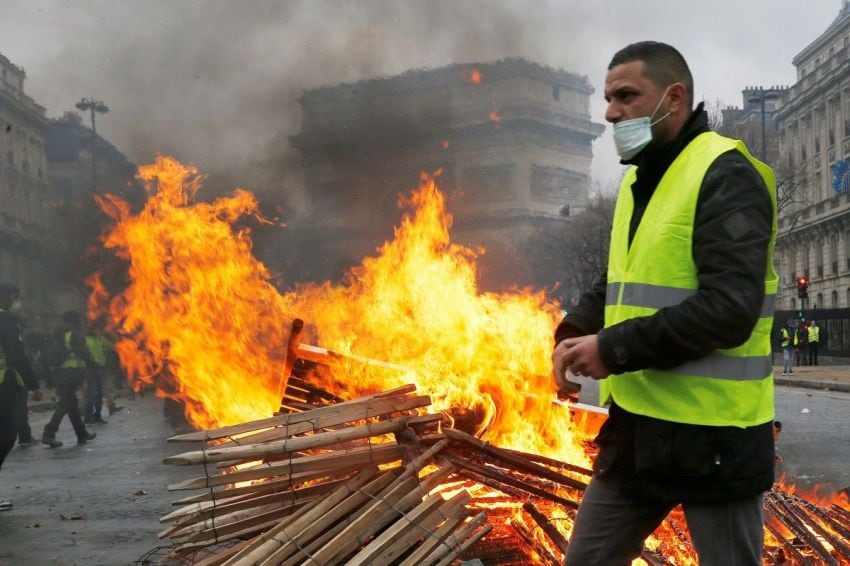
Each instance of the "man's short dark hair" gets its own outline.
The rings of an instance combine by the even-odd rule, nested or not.
[[[667,44],[654,41],[643,41],[628,45],[617,52],[609,63],[608,70],[612,69],[616,66],[636,61],[644,61],[644,75],[658,86],[663,88],[677,82],[682,83],[685,87],[688,106],[693,107],[693,79],[686,61],[679,51]]]

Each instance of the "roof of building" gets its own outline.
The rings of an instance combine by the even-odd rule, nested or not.
[[[369,79],[357,82],[324,86],[306,91],[300,100],[347,97],[368,97],[389,92],[397,93],[425,88],[440,88],[475,82],[471,79],[473,72],[478,71],[482,83],[519,76],[534,78],[561,85],[589,95],[595,91],[586,76],[552,68],[520,58],[509,58],[489,63],[458,63],[434,69],[414,69],[394,76]]]
[[[846,28],[850,23],[850,3],[845,1],[834,20],[820,36],[808,45],[791,60],[795,66],[799,66],[805,59],[811,55],[826,43],[842,29]]]

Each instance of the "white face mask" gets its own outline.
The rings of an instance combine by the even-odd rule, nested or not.
[[[20,300],[15,300],[11,305],[8,312],[15,313],[19,312],[22,306],[22,304]]]
[[[613,131],[616,150],[622,160],[627,161],[634,157],[648,145],[653,139],[651,127],[658,123],[670,115],[669,111],[653,123],[652,119],[662,104],[670,87],[668,86],[655,108],[650,116],[621,121],[613,124]]]

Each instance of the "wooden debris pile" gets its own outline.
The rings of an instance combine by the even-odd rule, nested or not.
[[[171,525],[159,535],[177,542],[172,556],[179,557],[230,540],[239,542],[204,559],[203,564],[387,564],[396,561],[403,564],[447,564],[490,530],[483,513],[470,517],[468,491],[460,490],[448,497],[431,492],[446,482],[455,471],[451,463],[438,458],[450,443],[437,429],[443,415],[418,412],[430,404],[430,397],[415,395],[415,386],[408,386],[376,395],[228,427],[180,435],[169,440],[176,442],[204,442],[203,449],[168,457],[165,464],[202,466],[205,474],[170,486],[170,490],[203,489],[202,493],[178,500],[179,509],[160,518]]]
[[[443,427],[444,415],[424,412],[431,403],[430,397],[417,395],[412,385],[347,402],[304,379],[304,364],[332,366],[343,360],[404,370],[386,362],[349,356],[299,342],[304,323],[294,321],[284,366],[281,413],[266,419],[172,437],[171,442],[201,442],[203,448],[166,458],[167,464],[200,466],[204,474],[169,486],[169,490],[203,490],[175,502],[180,508],[160,519],[169,525],[159,536],[174,541],[171,559],[205,556],[191,563],[208,565],[383,564],[448,564],[459,559],[479,558],[487,564],[562,564],[577,508],[592,471],[538,455],[493,446],[459,430]],[[826,508],[775,488],[765,496],[765,558],[779,565],[850,564],[850,512],[836,505]],[[683,513],[679,507],[666,518],[640,556],[650,566],[697,559],[685,530]],[[598,415],[577,413],[577,428],[585,418],[599,423]]]
[[[824,564],[829,565],[850,564],[850,511],[834,504],[828,507],[821,506],[806,500],[795,494],[786,493],[777,487],[765,494],[765,534],[766,544],[770,544],[771,537],[776,545],[773,549],[767,548],[766,556],[772,556],[777,564]]]

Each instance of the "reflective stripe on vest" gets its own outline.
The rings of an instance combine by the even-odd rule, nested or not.
[[[621,298],[619,293],[622,283],[609,283],[606,290],[606,304],[616,303],[619,296],[620,304],[624,305],[656,309],[677,305],[696,293],[696,289],[685,289],[660,285],[636,283],[632,282],[627,285]],[[775,294],[765,295],[759,317],[769,317],[773,315],[776,298]]]
[[[630,246],[627,238],[634,207],[631,185],[636,178],[635,167],[630,168],[621,183],[612,228],[606,295],[605,326],[609,327],[635,317],[650,316],[660,309],[677,305],[696,294],[699,284],[692,255],[694,219],[700,188],[709,166],[722,154],[736,149],[754,166],[768,187],[774,210],[765,281],[765,295],[760,316],[747,341],[734,348],[717,350],[703,357],[666,370],[649,369],[610,376],[601,382],[600,396],[603,403],[614,401],[628,411],[665,420],[692,424],[747,427],[773,420],[773,397],[771,335],[773,330],[773,311],[778,280],[772,264],[773,249],[776,233],[776,198],[774,177],[770,169],[752,157],[741,142],[707,132],[696,137],[672,163],[655,189]]]
[[[85,367],[85,363],[76,356],[71,346],[71,331],[67,331],[64,336],[64,342],[69,354],[65,361],[58,367],[65,368],[78,368]]]

